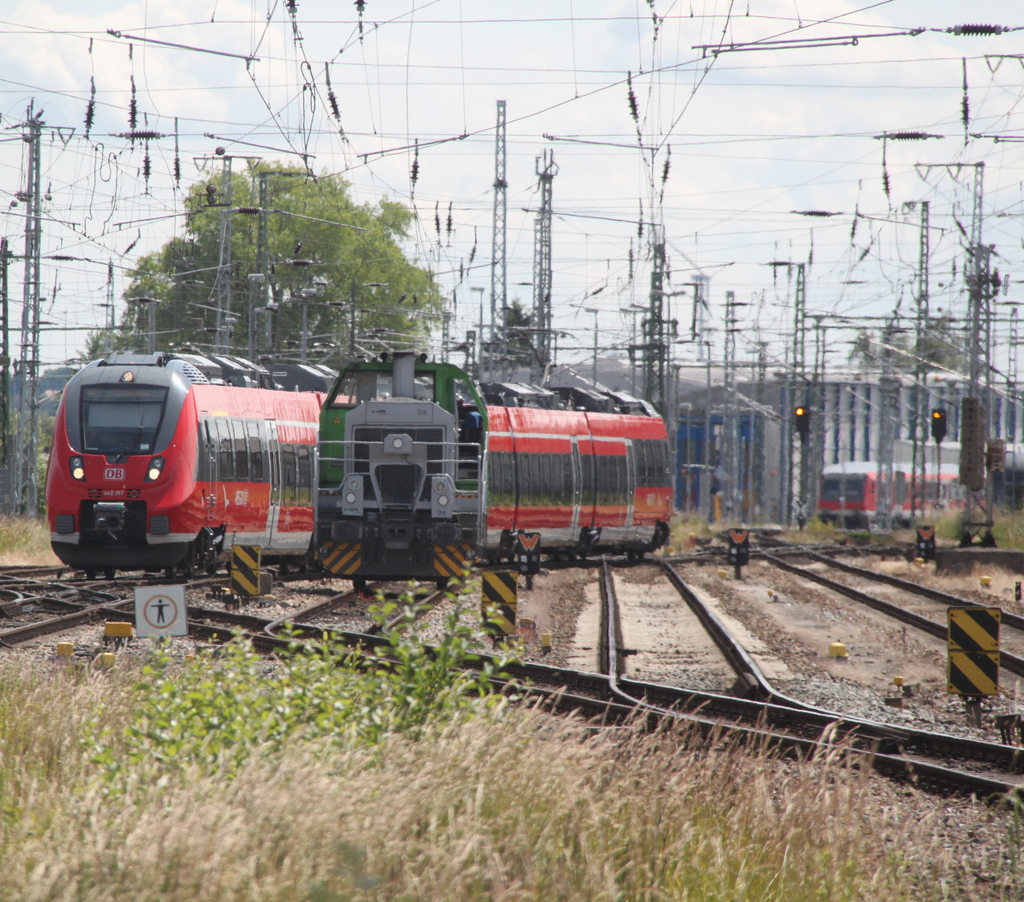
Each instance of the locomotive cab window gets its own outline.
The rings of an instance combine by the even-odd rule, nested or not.
[[[374,400],[391,398],[393,394],[393,383],[391,371],[376,371],[357,370],[346,372],[330,402],[330,407],[338,409],[350,409],[361,403]],[[434,372],[416,372],[414,379],[414,394],[416,400],[434,401],[435,387]]]
[[[163,417],[167,388],[147,386],[97,385],[83,387],[81,397],[82,448],[85,453],[112,455],[151,454],[156,452],[155,443]]]

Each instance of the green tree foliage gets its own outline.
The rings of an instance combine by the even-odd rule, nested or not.
[[[354,203],[347,183],[337,175],[308,179],[300,170],[260,165],[233,175],[229,184],[218,175],[189,188],[183,234],[139,260],[125,294],[126,308],[119,330],[112,338],[100,332],[89,337],[88,356],[100,356],[111,343],[116,348],[145,348],[149,332],[147,303],[135,299],[156,298],[156,348],[170,350],[190,347],[211,352],[220,345],[244,356],[249,348],[249,310],[252,305],[255,354],[295,359],[304,330],[312,360],[338,359],[347,354],[354,322],[356,353],[406,346],[429,331],[440,314],[441,298],[432,274],[407,258],[402,248],[414,215],[401,204],[384,199],[375,205]],[[260,247],[261,220],[265,221],[265,249]],[[229,253],[225,223],[231,217]],[[223,315],[230,288],[230,316]],[[219,309],[222,333],[216,333]]]
[[[853,341],[850,353],[850,363],[869,369],[881,368],[886,351],[890,353],[891,366],[895,372],[909,373],[915,371],[920,356],[925,373],[939,368],[956,371],[963,370],[962,344],[956,333],[956,325],[950,316],[943,314],[930,316],[926,321],[921,338],[921,349],[919,353],[915,351],[916,338],[912,326],[897,330],[883,330],[879,333],[869,330],[861,330]]]
[[[496,360],[506,360],[509,367],[528,367],[537,362],[533,314],[525,308],[521,300],[515,298],[504,308],[501,328],[498,332],[491,352]],[[488,347],[485,343],[485,354]]]

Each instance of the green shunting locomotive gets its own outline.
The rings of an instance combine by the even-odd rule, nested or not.
[[[324,569],[364,589],[367,580],[408,579],[433,580],[442,588],[450,578],[460,576],[483,537],[485,528],[487,410],[474,383],[459,367],[444,363],[431,363],[411,352],[398,352],[370,362],[354,362],[342,371],[321,411],[319,490],[316,543],[317,555]]]

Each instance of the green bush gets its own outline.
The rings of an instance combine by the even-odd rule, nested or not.
[[[161,656],[143,669],[144,679],[135,686],[137,715],[123,735],[100,734],[94,741],[92,760],[102,767],[112,785],[122,785],[127,769],[143,780],[147,774],[196,765],[203,771],[234,775],[255,752],[275,754],[291,741],[323,740],[330,744],[375,746],[390,732],[416,737],[425,725],[452,719],[461,712],[494,704],[493,683],[502,662],[467,671],[457,669],[478,657],[471,651],[476,635],[459,606],[446,617],[444,634],[434,650],[422,642],[417,625],[418,609],[408,597],[401,606],[391,603],[374,612],[381,624],[401,613],[398,625],[384,632],[389,645],[380,651],[355,652],[324,637],[316,643],[294,638],[287,653],[271,665],[242,636],[182,669]]]

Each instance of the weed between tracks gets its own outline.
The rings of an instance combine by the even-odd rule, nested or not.
[[[939,898],[937,881],[957,874],[933,856],[926,828],[874,807],[870,778],[842,766],[841,755],[799,766],[762,752],[706,745],[680,729],[648,734],[634,727],[603,730],[509,705],[488,694],[488,677],[452,677],[446,668],[470,653],[468,635],[454,616],[442,644],[443,668],[425,657],[411,617],[390,638],[398,666],[365,671],[342,651],[320,646],[316,655],[296,654],[271,667],[243,647],[185,666],[156,656],[144,671],[19,673],[9,666],[0,669],[0,854],[6,899],[56,900],[196,902],[406,900],[833,900]]]

